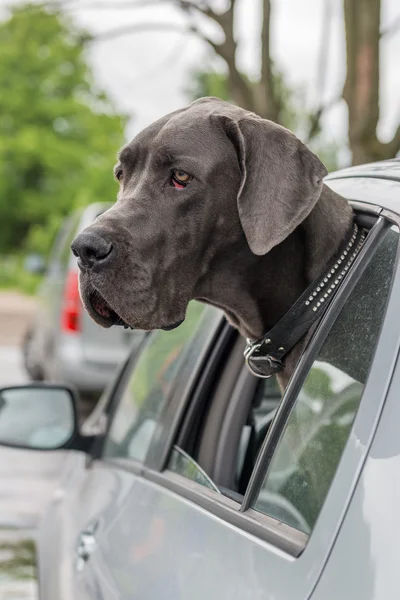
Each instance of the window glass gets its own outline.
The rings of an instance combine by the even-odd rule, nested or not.
[[[196,461],[180,448],[178,446],[174,446],[169,461],[168,468],[169,470],[178,474],[217,492],[219,492],[218,488],[210,478],[196,462]]]
[[[290,414],[270,464],[259,495],[253,508],[271,516],[307,533],[311,532],[329,489],[350,432],[363,392],[375,349],[385,310],[392,278],[398,240],[397,230],[393,227],[388,232],[342,310],[326,339],[306,379]]]
[[[197,302],[190,302],[185,321],[177,328],[171,332],[157,331],[152,333],[141,353],[132,374],[128,380],[109,432],[106,442],[104,453],[107,456],[131,458],[140,461],[144,460],[152,440],[158,420],[173,388],[179,381],[178,373],[187,362],[188,357],[197,358],[207,340],[207,336],[215,327],[220,318],[220,311]]]

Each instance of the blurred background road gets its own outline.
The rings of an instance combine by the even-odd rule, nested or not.
[[[22,364],[22,360],[20,346],[22,338],[36,307],[36,302],[34,298],[10,291],[2,291],[0,297],[0,386],[27,382],[27,376]]]

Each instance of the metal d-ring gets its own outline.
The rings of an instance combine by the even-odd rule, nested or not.
[[[252,355],[263,345],[263,341],[261,342],[248,345],[244,352],[244,356],[246,364],[250,372],[254,375],[260,378],[267,379],[271,378],[275,373],[274,371],[269,375],[265,375],[261,373],[257,372],[250,362]],[[275,361],[270,355],[266,355],[259,358],[269,363],[269,364],[272,369]]]

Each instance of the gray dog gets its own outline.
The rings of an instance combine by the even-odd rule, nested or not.
[[[188,301],[195,299],[220,307],[243,336],[256,340],[262,337],[285,313],[313,280],[322,273],[351,230],[352,210],[347,201],[327,188],[322,181],[327,171],[319,159],[287,129],[216,98],[203,98],[182,109],[165,116],[148,127],[121,151],[115,173],[120,185],[117,202],[74,240],[72,247],[80,268],[80,292],[85,307],[96,322],[105,327],[121,323],[137,329],[173,329],[184,320]],[[286,362],[286,376],[291,371],[299,353],[299,345]]]

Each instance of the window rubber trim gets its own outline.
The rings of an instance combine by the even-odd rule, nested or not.
[[[250,509],[255,512],[252,508],[258,496],[282,432],[302,386],[316,357],[332,327],[343,307],[374,255],[380,240],[392,224],[380,215],[371,229],[359,254],[354,263],[348,278],[346,278],[327,312],[322,318],[315,330],[304,353],[301,357],[290,380],[283,399],[264,441],[256,461],[245,495],[244,500],[240,508],[240,512],[244,513]]]
[[[296,558],[300,555],[304,548],[308,539],[308,535],[270,517],[252,510],[244,514],[239,511],[240,504],[229,498],[171,471],[157,472],[144,468],[142,474],[145,479],[162,487],[182,497],[241,530],[279,548],[289,555]]]

